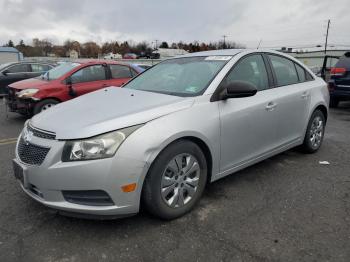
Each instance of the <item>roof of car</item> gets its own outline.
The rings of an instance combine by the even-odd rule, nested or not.
[[[54,62],[38,61],[29,61],[25,60],[27,61],[22,61],[10,62],[2,64],[3,65],[7,64],[6,65],[8,66],[18,64],[30,64],[35,63],[48,65],[52,65],[56,64]]]
[[[223,49],[219,50],[214,50],[206,51],[191,53],[179,56],[177,57],[189,57],[208,56],[233,56],[239,53],[244,52],[248,53],[251,52],[264,52],[277,53],[281,53],[274,50],[264,49]]]
[[[186,55],[181,55],[181,57],[187,57],[192,56],[190,57],[197,56],[230,56],[235,55],[243,51],[247,51],[247,49],[224,49],[220,50],[214,50],[198,52],[185,54]]]
[[[128,64],[117,61],[111,60],[95,59],[79,59],[71,61],[66,61],[68,62],[84,64],[102,64],[100,63],[109,64],[115,64],[128,65]]]

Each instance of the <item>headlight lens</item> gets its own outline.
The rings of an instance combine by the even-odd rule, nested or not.
[[[107,158],[112,157],[123,142],[129,135],[143,125],[137,125],[108,133],[94,137],[82,140],[67,141],[64,147],[62,155],[62,161],[65,162],[72,161],[89,160]]]
[[[34,95],[40,90],[38,89],[25,89],[17,93],[17,97],[22,98],[30,98]]]

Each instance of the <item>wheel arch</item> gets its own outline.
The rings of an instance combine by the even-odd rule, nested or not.
[[[55,100],[60,103],[62,102],[61,99],[60,99],[56,97],[47,97],[43,98],[36,102],[40,102],[51,99],[54,100]]]
[[[312,112],[312,113],[316,111],[316,110],[320,110],[323,114],[325,118],[325,119],[327,123],[328,115],[328,110],[326,106],[322,104],[321,104],[317,106],[316,106]]]
[[[205,140],[197,136],[191,135],[184,135],[182,136],[176,137],[171,140],[166,142],[166,144],[162,146],[160,150],[155,153],[149,160],[150,165],[148,169],[142,182],[143,185],[143,183],[148,174],[150,169],[151,169],[153,164],[159,155],[171,145],[180,141],[186,140],[192,142],[198,146],[202,151],[206,159],[207,163],[207,170],[208,174],[207,175],[208,177],[207,182],[210,182],[212,178],[213,170],[213,155],[208,143],[205,142]]]

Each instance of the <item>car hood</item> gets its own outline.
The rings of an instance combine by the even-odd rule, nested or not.
[[[31,78],[29,79],[28,79],[16,82],[9,85],[9,86],[13,88],[23,90],[21,89],[36,88],[40,88],[45,86],[49,84],[50,84],[50,82],[39,78]]]
[[[44,130],[56,133],[56,139],[75,139],[91,137],[100,134],[131,126],[141,124],[168,114],[191,107],[194,101],[194,98],[186,98],[130,89],[110,87],[105,89],[99,90],[63,103],[59,104],[47,111],[41,113],[35,116],[30,120],[30,124],[34,127]]]

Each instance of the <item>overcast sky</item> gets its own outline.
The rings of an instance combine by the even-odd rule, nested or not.
[[[140,41],[145,40],[150,43],[155,40],[171,42],[186,41],[215,41],[222,40],[222,35],[228,35],[227,39],[255,48],[262,38],[262,47],[289,46],[312,46],[324,43],[327,19],[331,19],[331,24],[329,40],[330,44],[343,45],[350,47],[350,31],[349,0],[292,0],[288,1],[276,0],[150,0],[132,0],[125,1],[117,0],[0,0],[0,44],[6,43],[10,38],[17,43],[21,38],[29,45],[32,38],[47,38],[60,45],[67,39],[76,40],[83,42],[92,40],[99,43],[116,40],[121,41],[127,40]]]

